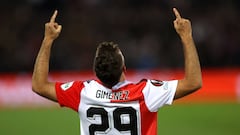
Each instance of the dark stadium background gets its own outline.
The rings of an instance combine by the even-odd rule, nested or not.
[[[178,68],[183,66],[181,45],[172,23],[174,16],[172,12],[172,7],[177,7],[181,13],[183,17],[191,19],[193,27],[195,41],[198,48],[202,66],[205,68],[220,67],[240,67],[240,22],[240,2],[237,0],[213,0],[209,1],[195,0],[20,0],[22,1],[14,0],[2,0],[0,6],[0,55],[1,59],[0,66],[0,72],[32,72],[34,61],[41,43],[44,31],[44,25],[49,19],[55,9],[59,9],[59,15],[56,22],[63,25],[63,30],[59,38],[55,43],[52,51],[51,70],[73,70],[92,69],[92,61],[97,44],[103,41],[114,41],[120,45],[126,58],[127,67],[131,69],[173,68]]]
[[[63,26],[61,34],[54,44],[50,63],[51,79],[64,80],[88,78],[92,76],[92,64],[97,44],[103,41],[113,41],[119,44],[125,56],[130,81],[143,76],[165,78],[180,77],[183,73],[183,56],[181,42],[173,27],[174,15],[171,8],[177,7],[182,16],[191,20],[193,29],[193,34],[203,70],[203,88],[197,92],[175,103],[171,106],[160,109],[158,115],[159,122],[158,129],[160,135],[239,135],[240,107],[240,18],[240,0],[234,0],[122,0],[1,0],[0,5],[0,126],[0,135],[79,135],[79,123],[78,114],[69,109],[61,108],[56,104],[37,95],[31,91],[31,75],[36,57],[42,41],[44,32],[44,26],[56,8],[59,12],[57,22]]]

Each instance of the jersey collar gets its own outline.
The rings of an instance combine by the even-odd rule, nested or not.
[[[121,82],[119,82],[111,88],[114,90],[116,90],[127,85],[132,83],[132,82],[125,80]]]

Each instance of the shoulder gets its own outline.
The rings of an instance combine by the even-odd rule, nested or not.
[[[55,86],[56,88],[56,89],[65,91],[75,89],[75,90],[77,89],[81,89],[83,88],[93,80],[88,80],[86,81],[75,81],[61,82],[56,82]]]
[[[136,86],[138,86],[142,87],[142,88],[144,91],[155,90],[153,89],[158,90],[169,90],[174,89],[177,85],[177,80],[166,80],[150,79],[143,79],[137,83]]]
[[[158,86],[162,86],[164,83],[164,81],[156,79],[143,79],[139,81],[136,85],[143,85],[141,84],[149,85]]]
[[[139,87],[144,87],[148,85],[158,86],[162,86],[164,83],[164,81],[155,79],[143,79],[138,82],[136,83],[130,83],[126,86],[129,87],[136,87],[141,86]]]

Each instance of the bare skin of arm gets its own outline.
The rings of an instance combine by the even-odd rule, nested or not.
[[[61,31],[62,27],[62,26],[57,24],[55,21],[57,15],[57,11],[55,11],[49,22],[45,24],[45,33],[43,41],[37,57],[35,62],[34,69],[32,77],[32,90],[38,94],[49,99],[53,101],[57,101],[55,89],[55,83],[51,82],[48,81],[49,63],[51,49],[53,42],[59,35]]]
[[[202,86],[202,80],[201,69],[199,60],[197,52],[192,35],[192,31],[191,22],[187,19],[182,18],[176,8],[173,8],[173,11],[176,17],[176,18],[174,21],[174,27],[176,31],[180,37],[183,45],[184,58],[185,62],[185,74],[184,78],[178,81],[177,89],[175,95],[174,99],[177,99],[185,96],[201,88]]]
[[[183,45],[184,56],[185,62],[185,75],[183,79],[178,81],[178,85],[174,99],[180,98],[189,94],[201,88],[202,84],[201,70],[197,52],[195,46],[192,36],[192,30],[190,21],[181,17],[178,11],[174,8],[173,10],[177,20],[174,21],[174,26],[182,41]],[[49,68],[49,64],[51,49],[52,45],[54,41],[59,35],[63,26],[57,24],[55,21],[57,15],[57,11],[55,11],[49,22],[45,24],[45,35],[42,44],[35,62],[34,69],[32,77],[32,88],[34,92],[53,101],[57,101],[55,89],[55,83],[49,81],[48,78]]]

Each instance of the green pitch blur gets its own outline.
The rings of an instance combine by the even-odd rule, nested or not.
[[[177,104],[172,106],[168,106],[161,109],[160,108],[158,120],[159,122],[158,129],[158,134],[161,135],[227,135],[239,135],[240,131],[240,104],[235,104],[227,103],[222,104],[218,103],[219,104],[193,104],[189,105],[185,104]],[[32,108],[6,109],[0,108],[0,135],[79,135],[79,123],[78,114],[69,109],[63,108]]]

